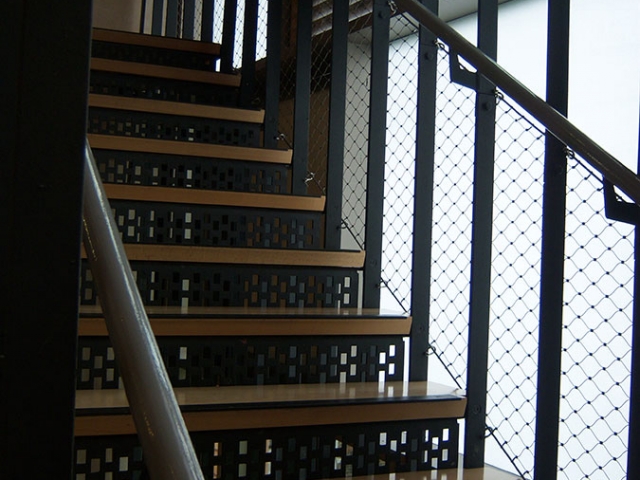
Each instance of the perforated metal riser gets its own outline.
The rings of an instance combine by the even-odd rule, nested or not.
[[[168,140],[199,143],[253,147],[258,147],[260,142],[260,126],[256,124],[209,119],[147,113],[97,108],[89,108],[88,133],[151,139]]]
[[[144,46],[130,45],[100,41],[93,41],[92,46],[91,53],[93,57],[115,60],[175,67],[189,69],[208,71],[214,71],[215,63],[215,58],[211,55],[200,53]]]
[[[440,420],[285,428],[192,433],[192,439],[206,479],[233,480],[237,479],[306,480],[451,468],[457,467],[459,427],[455,419]],[[142,451],[135,436],[114,436],[110,437],[81,437],[76,439],[75,480],[140,480],[149,478],[142,459]]]
[[[173,387],[196,387],[225,385],[251,385],[361,382],[368,381],[402,381],[404,365],[404,344],[402,336],[330,337],[158,337],[157,341]],[[122,387],[113,349],[107,337],[80,337],[78,352],[77,389],[111,389]]]
[[[356,270],[302,267],[290,268],[239,265],[181,264],[130,261],[145,305],[162,306],[243,306],[276,307],[357,307],[358,275]],[[95,304],[98,300],[86,259],[81,266],[81,303],[85,305]]]
[[[118,201],[112,200],[111,204],[118,227],[125,243],[178,244],[187,245],[228,246],[269,248],[316,249],[320,248],[322,217],[321,213],[278,211],[259,209],[181,205],[161,203]]]
[[[119,183],[132,185],[163,186],[185,188],[193,188],[264,193],[288,193],[287,167],[273,164],[260,164],[252,162],[231,161],[197,157],[153,154],[94,149],[93,151],[103,182],[108,183]]]
[[[238,93],[237,89],[233,87],[222,86],[200,83],[123,74],[99,71],[92,71],[90,77],[90,93],[142,98],[208,105],[213,105],[233,107],[237,107]]]

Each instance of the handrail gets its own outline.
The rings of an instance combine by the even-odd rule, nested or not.
[[[85,148],[85,168],[83,202],[83,241],[104,314],[105,320],[121,373],[136,428],[143,448],[146,464],[153,480],[205,480],[202,473],[151,328],[108,203],[91,149],[87,141]]]
[[[450,46],[451,50],[462,57],[480,73],[517,102],[559,140],[580,155],[592,166],[602,173],[606,179],[617,186],[639,205],[640,203],[640,178],[634,173],[590,138],[544,101],[437,16],[415,0],[395,0],[396,4]]]

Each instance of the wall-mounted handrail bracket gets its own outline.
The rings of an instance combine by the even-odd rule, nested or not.
[[[622,222],[636,226],[640,225],[640,206],[635,203],[625,201],[617,194],[613,183],[603,178],[603,190],[604,198],[605,216],[609,219]]]
[[[459,56],[457,52],[453,50],[449,50],[450,63],[450,78],[452,82],[471,89],[476,90],[478,73],[468,70],[461,64]]]

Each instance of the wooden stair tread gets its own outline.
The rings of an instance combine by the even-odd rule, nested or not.
[[[344,268],[362,268],[365,256],[365,251],[291,250],[230,247],[211,247],[189,246],[142,244],[125,244],[125,252],[129,261],[150,261],[192,263],[233,264],[239,265],[243,264],[285,266],[325,267]],[[86,259],[86,253],[83,247],[82,256]]]
[[[123,97],[111,95],[89,94],[88,103],[90,107],[125,110],[150,113],[197,117],[230,121],[261,124],[264,120],[264,110],[251,110],[236,108],[213,106],[133,97]]]
[[[410,335],[411,317],[373,309],[352,309],[330,308],[324,309],[237,307],[147,307],[147,311],[154,334],[158,336],[312,336],[323,335],[327,336],[340,335]],[[80,306],[79,336],[107,336],[107,331],[100,306]]]
[[[270,149],[199,143],[152,139],[110,135],[88,134],[87,138],[92,148],[99,149],[175,155],[181,155],[219,159],[247,161],[280,164],[291,164],[292,150],[274,150]]]
[[[467,469],[463,467],[464,462],[462,454],[458,463],[459,467],[450,469],[440,469],[427,471],[401,472],[349,477],[352,480],[521,480],[522,477],[488,465],[479,468]]]
[[[175,67],[116,60],[98,58],[92,57],[90,65],[91,70],[102,71],[124,74],[194,82],[238,88],[242,79],[237,75],[212,72]]]
[[[372,382],[368,383],[349,383],[220,387],[182,388],[174,389],[189,431],[197,431],[345,424],[464,417],[466,398],[453,388],[426,382]],[[75,431],[77,436],[135,434],[135,427],[128,411],[128,404],[124,390],[82,390],[76,392],[76,420]]]
[[[247,192],[205,190],[189,188],[178,188],[151,186],[144,186],[117,184],[104,184],[105,190],[109,199],[116,200],[125,200],[204,205],[229,206],[238,207],[323,212],[325,205],[325,197],[317,197]]]
[[[93,28],[92,35],[92,40],[112,43],[116,43],[149,47],[183,51],[212,55],[216,57],[220,55],[220,45],[215,43],[205,42],[152,35],[97,28]]]

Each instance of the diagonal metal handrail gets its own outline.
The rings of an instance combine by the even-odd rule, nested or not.
[[[145,456],[145,462],[153,480],[204,480],[200,467],[151,328],[129,264],[105,193],[88,140],[85,147],[85,160],[83,222],[83,241],[104,314],[106,324],[121,374],[134,421]]]
[[[398,6],[431,31],[479,72],[518,103],[558,139],[582,157],[608,180],[623,191],[638,204],[640,204],[640,178],[628,168],[585,134],[562,115],[526,87],[505,70],[432,12],[415,0],[394,0]]]

